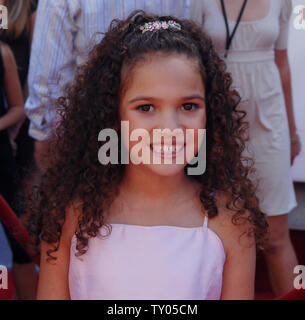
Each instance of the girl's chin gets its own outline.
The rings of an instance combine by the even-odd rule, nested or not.
[[[145,165],[146,169],[147,169],[153,173],[162,176],[174,176],[180,174],[184,172],[185,164],[148,164],[150,165]]]

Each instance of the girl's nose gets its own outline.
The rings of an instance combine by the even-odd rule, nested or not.
[[[168,110],[163,112],[162,112],[159,119],[158,124],[159,129],[168,129],[172,131],[176,129],[181,129],[182,127],[182,126],[179,120],[179,117],[176,111],[174,110]]]
[[[162,131],[163,132],[155,132],[155,138],[160,140],[160,139],[164,138],[164,143],[173,143],[172,139],[175,139],[175,141],[182,141],[184,138],[183,126],[181,122],[180,121],[179,116],[176,111],[170,110],[168,110],[161,113],[158,120],[155,125],[153,129],[158,129]]]

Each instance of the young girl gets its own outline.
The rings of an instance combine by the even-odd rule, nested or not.
[[[246,124],[242,121],[244,114],[236,109],[239,99],[238,93],[230,90],[231,78],[206,35],[192,22],[171,17],[149,16],[142,12],[136,12],[124,21],[114,21],[103,39],[90,54],[89,61],[80,69],[75,82],[67,91],[67,96],[59,99],[59,105],[63,107],[62,118],[52,145],[48,170],[44,174],[32,207],[29,226],[37,243],[41,240],[41,271],[37,299],[253,299],[256,245],[262,245],[266,228],[265,217],[259,212],[253,185],[248,178],[250,163],[241,157],[246,137]],[[101,164],[98,159],[99,144],[98,139],[101,129],[115,129],[121,142],[126,145],[127,134],[137,129],[145,129],[149,134],[149,143],[143,142],[144,149],[161,160],[161,164],[134,163],[124,164]],[[154,144],[153,135],[154,129],[183,130],[194,130],[195,141],[185,140],[194,149],[193,156],[198,153],[196,134],[201,129],[206,129],[206,171],[200,175],[188,175],[189,162],[166,164],[165,157],[175,159],[187,146],[176,140],[170,143]],[[130,132],[121,132],[121,121],[128,121]],[[129,140],[130,148],[137,142]]]

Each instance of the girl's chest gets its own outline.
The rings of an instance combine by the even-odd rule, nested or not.
[[[117,199],[105,214],[105,222],[110,223],[145,226],[166,226],[195,227],[203,225],[204,213],[199,199],[193,199],[183,202],[170,205],[161,205],[150,203],[127,203],[120,199]]]
[[[225,258],[222,246],[213,235],[203,228],[188,229],[190,228],[148,227],[113,225],[111,233],[108,238],[101,239],[97,237],[90,239],[88,252],[79,258],[75,257],[75,237],[72,242],[70,259],[69,280],[70,292],[72,299],[203,299],[211,296],[215,299],[219,299],[222,285],[222,275]]]

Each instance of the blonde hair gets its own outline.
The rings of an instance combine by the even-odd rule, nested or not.
[[[31,4],[31,0],[6,0],[5,2],[8,8],[8,36],[12,38],[15,38],[21,35],[24,30],[28,31],[29,29],[29,17]]]

